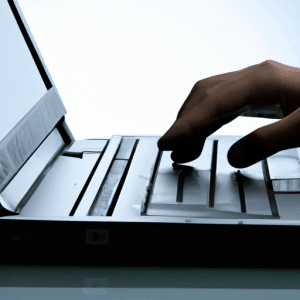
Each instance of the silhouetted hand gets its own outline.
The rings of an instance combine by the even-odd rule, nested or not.
[[[171,156],[172,160],[178,163],[184,163],[192,161],[199,157],[202,151],[206,138],[227,123],[240,116],[264,116],[268,113],[270,117],[282,119],[274,123],[259,128],[239,140],[229,149],[227,157],[230,164],[236,168],[244,168],[254,164],[280,151],[300,146],[300,69],[288,66],[271,60],[267,60],[259,64],[251,66],[241,70],[210,77],[199,81],[195,84],[188,97],[181,107],[176,120],[170,128],[159,140],[157,145],[160,150],[173,150]]]

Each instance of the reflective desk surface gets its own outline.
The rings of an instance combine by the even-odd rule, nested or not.
[[[127,267],[55,266],[2,265],[0,269],[0,291],[1,299],[69,299],[69,296],[73,299],[197,299],[200,295],[210,299],[300,299],[300,270],[272,269],[231,269],[195,268]]]

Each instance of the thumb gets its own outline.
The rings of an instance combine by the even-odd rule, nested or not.
[[[259,128],[242,138],[232,145],[227,154],[227,158],[230,165],[236,168],[246,168],[280,151],[292,148],[300,147],[300,108],[294,111],[294,112],[282,119],[276,122]]]

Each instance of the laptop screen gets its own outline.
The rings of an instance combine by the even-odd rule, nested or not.
[[[1,103],[0,118],[0,142],[15,126],[35,105],[47,91],[47,86],[41,75],[41,73],[31,52],[18,24],[15,15],[17,11],[13,12],[14,8],[14,1],[0,1],[0,90],[0,99]]]

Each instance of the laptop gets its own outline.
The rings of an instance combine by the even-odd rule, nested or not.
[[[227,150],[242,136],[212,135],[207,138],[202,154],[198,159],[182,165],[174,164],[170,157],[171,151],[160,151],[157,146],[160,136],[134,136],[114,135],[109,139],[97,139],[75,140],[65,120],[66,109],[16,0],[0,0],[1,69],[0,156],[0,220],[2,263],[122,265],[154,265],[214,267],[298,267],[298,251],[294,244],[300,231],[300,170],[298,149],[294,148],[279,152],[247,168],[241,169],[233,168],[227,161]]]

